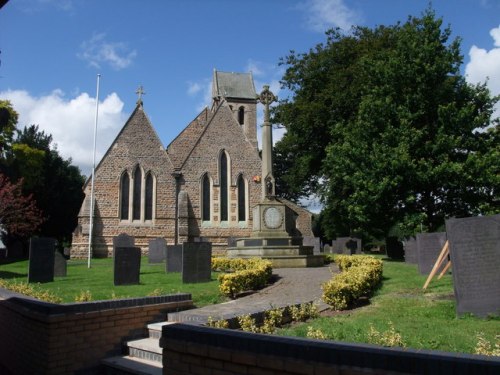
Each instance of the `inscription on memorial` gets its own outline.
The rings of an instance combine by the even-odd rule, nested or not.
[[[169,273],[173,272],[174,273],[178,272],[182,272],[182,245],[167,245],[166,256],[167,254],[166,263],[166,272]]]
[[[420,274],[424,275],[428,275],[432,270],[447,239],[446,233],[442,232],[438,232],[434,233],[421,233],[417,234],[417,251],[418,267]],[[439,272],[443,268],[446,263],[437,271]]]
[[[212,244],[209,242],[186,242],[183,244],[182,255],[182,279],[183,283],[191,283],[206,282],[211,280],[211,264]]]
[[[116,247],[114,257],[114,285],[130,285],[139,284],[140,274],[141,250],[137,247]]]
[[[280,228],[283,222],[283,216],[279,209],[275,207],[269,207],[264,210],[264,215],[263,215],[265,226],[269,229],[275,229]]]

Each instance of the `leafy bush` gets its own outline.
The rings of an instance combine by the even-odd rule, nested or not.
[[[335,257],[335,261],[342,272],[331,279],[322,285],[323,293],[322,299],[336,310],[342,310],[346,309],[362,296],[368,296],[379,283],[382,278],[383,265],[382,261],[369,256],[356,256],[340,255]]]
[[[475,350],[475,354],[485,355],[490,356],[500,356],[500,335],[495,336],[495,341],[493,344],[485,338],[483,332],[476,335],[478,340]]]
[[[88,290],[84,291],[82,290],[79,295],[75,296],[75,302],[87,302],[92,301],[92,295],[90,291]]]
[[[395,330],[393,323],[389,321],[388,326],[389,324],[389,330],[382,332],[380,332],[374,328],[372,324],[370,324],[370,329],[368,335],[368,342],[373,344],[380,345],[388,347],[406,347],[406,345],[402,338],[401,334]]]
[[[8,289],[14,292],[22,294],[33,297],[40,300],[53,303],[61,303],[62,299],[45,290],[40,289],[40,284],[34,284],[34,285],[22,282],[18,283],[9,283],[4,280],[0,279],[0,287],[3,288]]]
[[[272,262],[256,258],[246,259],[212,258],[212,269],[217,271],[232,272],[230,273],[223,273],[218,276],[220,292],[231,298],[235,298],[236,294],[246,291],[259,289],[267,285],[272,274]]]

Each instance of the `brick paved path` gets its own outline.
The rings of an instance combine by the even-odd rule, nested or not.
[[[172,320],[202,324],[206,322],[210,317],[216,320],[223,319],[229,319],[246,314],[251,314],[260,313],[275,307],[283,307],[308,302],[317,302],[321,311],[328,306],[321,301],[322,290],[320,285],[332,278],[333,273],[339,273],[338,269],[334,263],[323,267],[299,268],[291,268],[273,269],[273,273],[278,279],[275,283],[253,294],[223,303],[185,311],[174,313],[168,315],[168,321]]]

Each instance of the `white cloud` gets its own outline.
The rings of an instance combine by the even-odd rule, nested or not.
[[[101,68],[101,64],[109,64],[114,70],[120,70],[125,68],[132,64],[134,59],[137,55],[136,50],[130,50],[126,44],[122,42],[109,42],[105,40],[106,34],[102,33],[98,34],[94,34],[88,41],[81,42],[80,51],[77,55],[80,59],[87,61],[92,67]]]
[[[470,62],[466,65],[465,72],[466,78],[468,82],[474,84],[487,82],[487,85],[493,95],[500,95],[500,24],[499,27],[491,30],[490,34],[493,39],[493,47],[489,50],[473,45],[469,52]],[[496,116],[500,116],[500,106],[497,105]]]
[[[31,96],[28,92],[21,90],[9,90],[0,93],[2,99],[10,100],[14,108],[19,114],[18,128],[23,128],[30,125],[38,125],[40,129],[51,135],[60,155],[66,159],[71,158],[74,165],[78,165],[84,174],[89,175],[92,167],[93,147],[96,101],[86,93],[82,93],[71,99],[66,98],[61,90],[56,89],[48,95],[37,97]],[[99,109],[96,154],[96,163],[100,160],[126,121],[126,115],[122,112],[124,104],[115,92],[99,102]]]
[[[202,84],[195,82],[188,82],[188,95],[193,96],[199,93],[203,88]]]
[[[347,30],[351,28],[351,26],[359,22],[361,17],[356,11],[344,4],[344,0],[308,0],[299,6],[299,9],[306,11],[306,23],[308,28],[318,32],[323,32],[332,27],[339,27],[342,29]]]

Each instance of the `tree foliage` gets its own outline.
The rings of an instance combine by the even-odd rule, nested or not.
[[[292,197],[305,196],[316,192],[325,204],[322,220],[330,237],[361,232],[380,238],[396,226],[405,236],[424,228],[432,231],[442,225],[446,217],[493,213],[499,211],[500,168],[498,119],[492,119],[493,109],[499,98],[492,97],[485,85],[469,85],[460,73],[460,39],[450,40],[451,28],[444,28],[432,10],[427,9],[420,18],[410,17],[406,23],[373,28],[355,27],[348,35],[334,29],[327,33],[327,41],[303,54],[292,53],[281,62],[287,66],[281,85],[292,93],[292,97],[281,101],[274,111],[273,122],[283,124],[288,131],[276,147],[276,174],[282,186],[288,188]],[[497,128],[492,131],[484,131],[489,125]]]
[[[36,203],[31,196],[24,196],[22,192],[22,179],[15,183],[11,183],[9,179],[4,175],[0,173],[0,229],[8,235],[21,237],[33,234],[43,222],[43,218],[40,211],[36,206]],[[0,235],[5,234],[0,232]]]

